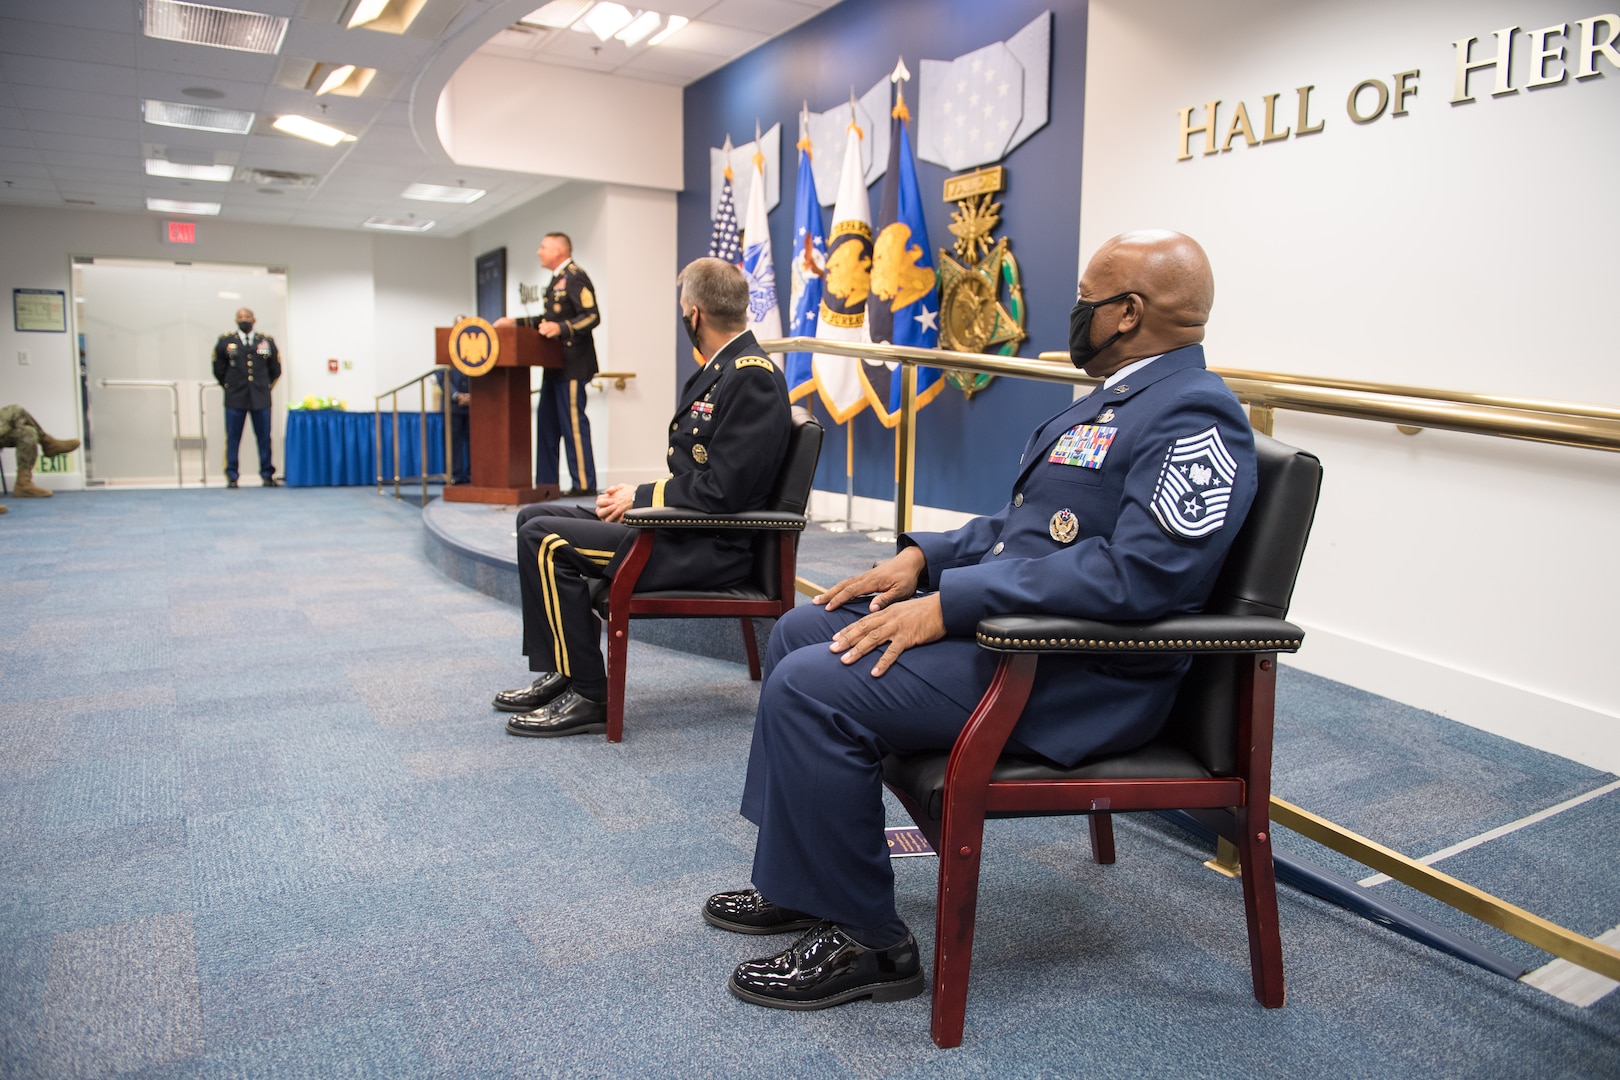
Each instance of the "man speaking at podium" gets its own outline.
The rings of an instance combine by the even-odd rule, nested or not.
[[[590,595],[590,580],[612,575],[635,535],[620,519],[631,508],[674,506],[715,514],[733,514],[764,509],[786,453],[791,423],[785,379],[746,328],[749,292],[747,280],[737,266],[712,257],[690,263],[680,274],[682,322],[705,364],[685,382],[670,428],[667,455],[670,477],[643,485],[615,485],[597,497],[595,509],[543,503],[524,508],[518,515],[517,549],[523,612],[523,650],[536,677],[530,686],[498,693],[493,705],[514,714],[505,727],[513,736],[552,737],[606,731],[607,676]],[[739,532],[681,530],[661,535],[638,582],[638,589],[723,588],[743,583],[750,572],[751,535]]]
[[[590,426],[586,412],[586,386],[599,370],[592,332],[601,321],[592,284],[586,272],[572,261],[571,240],[564,232],[547,233],[536,252],[543,267],[554,275],[546,292],[544,315],[519,319],[502,317],[494,325],[525,325],[560,343],[565,361],[561,368],[544,368],[536,419],[536,486],[560,485],[559,439],[565,448],[574,486],[564,493],[570,496],[597,494]]]

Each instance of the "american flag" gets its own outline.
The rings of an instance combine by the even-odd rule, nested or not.
[[[708,255],[735,264],[741,264],[742,252],[733,193],[731,171],[728,167],[724,180],[718,210],[714,219]]]

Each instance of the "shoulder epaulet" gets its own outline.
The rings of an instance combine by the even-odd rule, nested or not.
[[[750,355],[741,355],[734,360],[734,367],[738,369],[746,367],[760,367],[770,369],[775,367],[774,363],[765,357]]]
[[[263,339],[272,343],[273,345],[274,341],[273,336],[266,334],[259,334]]]

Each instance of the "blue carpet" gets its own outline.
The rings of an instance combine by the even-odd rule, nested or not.
[[[1433,952],[1306,896],[1281,895],[1289,1005],[1269,1012],[1252,1001],[1239,887],[1200,866],[1207,853],[1157,817],[1120,819],[1118,865],[1090,864],[1083,824],[1053,819],[990,823],[965,1046],[945,1053],[928,1041],[928,999],[791,1015],[740,1004],[723,987],[731,965],[784,943],[719,933],[696,914],[707,893],[746,883],[754,832],[735,812],[757,690],[738,665],[633,642],[625,739],[512,740],[487,702],[494,690],[526,681],[516,609],[441,576],[423,553],[421,510],[361,489],[97,492],[15,503],[0,523],[5,553],[0,595],[9,633],[0,642],[0,1069],[4,1077],[994,1076],[1595,1077],[1620,1075],[1620,994],[1584,1010]],[[1277,793],[1418,856],[1606,783],[1607,775],[1318,678],[1284,670],[1279,697]],[[1620,799],[1614,794],[1445,862],[1444,869],[1590,934],[1620,923],[1620,870],[1612,856]],[[900,910],[931,954],[935,861],[897,861]],[[1532,964],[1546,956],[1392,884],[1384,892]],[[846,552],[818,551],[803,573],[830,579],[873,558],[857,539]],[[1356,877],[1367,873],[1295,836],[1277,843]]]

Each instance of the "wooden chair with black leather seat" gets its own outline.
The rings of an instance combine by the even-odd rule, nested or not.
[[[605,611],[598,607],[608,624],[607,666],[609,687],[606,739],[616,742],[622,739],[629,620],[634,617],[674,618],[727,617],[740,619],[751,679],[758,681],[762,675],[752,619],[758,617],[778,618],[794,607],[798,539],[807,522],[806,510],[824,431],[807,409],[794,406],[788,449],[765,510],[732,515],[711,515],[675,507],[635,509],[624,514],[624,524],[640,531],[609,586],[598,593],[598,600],[605,600]],[[751,577],[746,584],[718,590],[671,590],[636,593],[636,583],[662,531],[676,529],[742,529],[755,531]]]
[[[1284,987],[1269,820],[1270,781],[1276,654],[1297,651],[1304,633],[1285,619],[1314,515],[1321,478],[1321,464],[1314,456],[1257,433],[1259,488],[1252,509],[1229,553],[1203,614],[1173,616],[1145,624],[1122,624],[1060,617],[1009,615],[982,620],[976,629],[979,646],[1002,654],[991,684],[950,751],[884,759],[885,780],[938,852],[939,876],[931,1035],[939,1047],[958,1046],[962,1040],[985,818],[1087,813],[1095,862],[1114,862],[1113,812],[1194,809],[1238,847],[1255,997],[1269,1009],[1283,1005]],[[1001,753],[1027,701],[1040,654],[1194,653],[1166,725],[1150,743],[1130,752],[1086,760],[1071,768]]]

